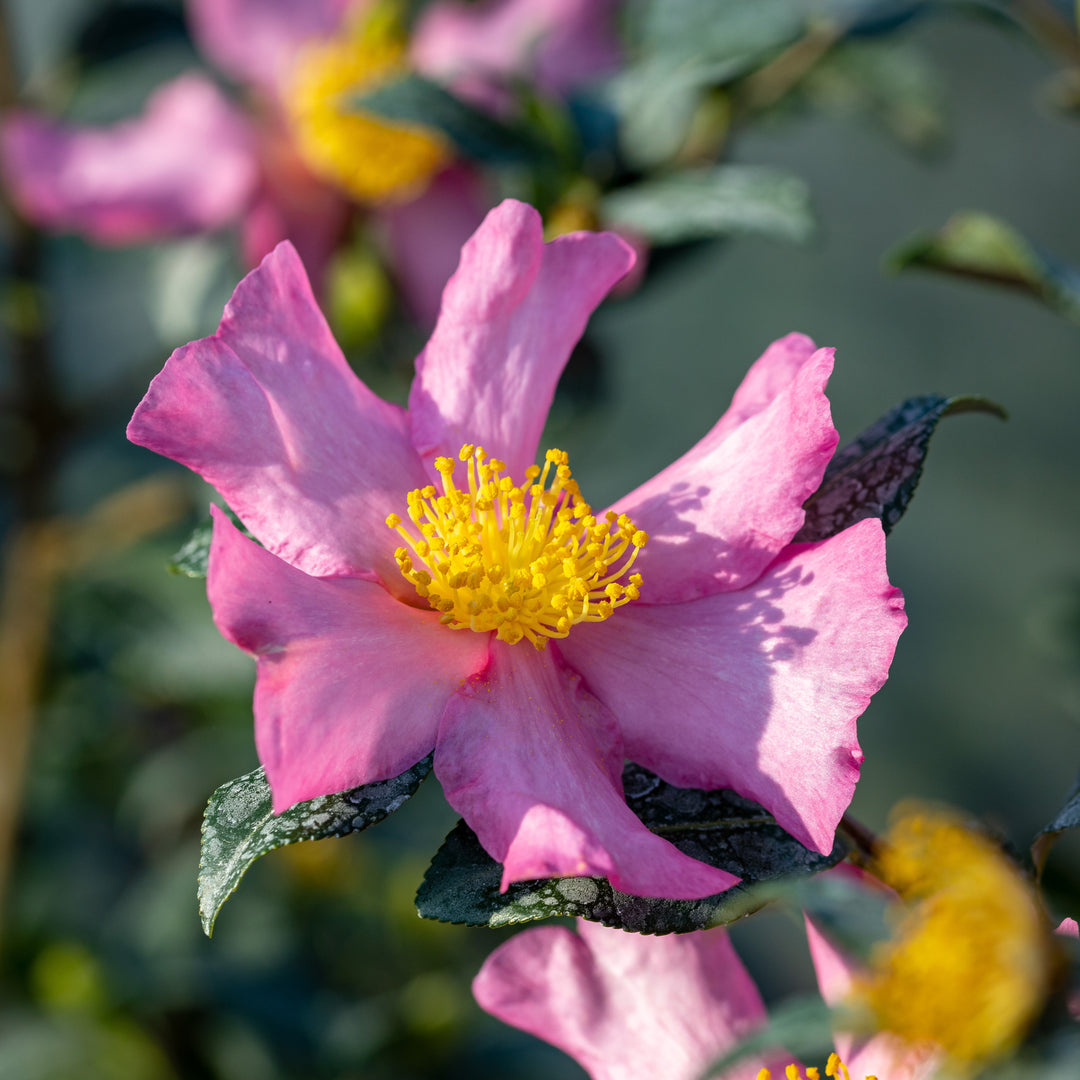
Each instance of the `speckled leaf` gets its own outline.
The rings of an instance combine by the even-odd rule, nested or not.
[[[685,932],[734,921],[761,906],[768,898],[756,886],[791,876],[817,873],[839,862],[849,850],[839,837],[829,857],[808,850],[782,830],[761,806],[730,791],[683,790],[667,783],[641,767],[630,764],[623,774],[628,804],[652,831],[665,837],[685,853],[742,877],[742,883],[727,892],[698,900],[682,901],[636,897],[616,891],[604,878],[578,877],[516,883],[500,894],[501,866],[486,853],[464,821],[457,825],[434,858],[416,897],[421,917],[468,925],[497,927],[538,920],[557,915],[582,917],[605,925],[643,933]]]
[[[208,563],[213,527],[211,521],[206,521],[195,528],[191,535],[169,561],[167,565],[170,572],[195,578],[207,578]],[[244,535],[251,539],[255,539],[232,511],[225,506],[225,510],[233,524],[237,526]]]
[[[300,803],[276,816],[271,812],[271,790],[262,767],[220,786],[211,797],[204,815],[198,889],[199,908],[204,930],[210,936],[220,908],[236,889],[242,876],[257,858],[277,848],[297,842],[343,836],[378,823],[399,808],[414,794],[431,769],[431,755],[397,777]]]
[[[931,437],[942,417],[964,412],[985,412],[1005,419],[1007,415],[1001,407],[983,398],[970,396],[946,398],[934,394],[909,399],[892,410],[837,453],[827,467],[821,486],[805,503],[806,519],[794,541],[811,542],[828,538],[864,518],[879,517],[887,534],[903,515],[919,481]]]
[[[905,241],[887,257],[887,264],[894,270],[922,268],[1005,286],[1024,291],[1071,321],[1080,322],[1080,271],[1063,263],[1040,249],[1009,224],[984,212],[956,213],[938,232],[921,232]]]
[[[409,74],[354,97],[350,104],[357,111],[374,114],[386,120],[433,128],[447,138],[464,156],[492,164],[518,164],[542,162],[550,156],[550,149],[527,132],[502,122],[472,107],[440,86],[414,74]]]
[[[1061,833],[1080,827],[1080,777],[1078,777],[1069,793],[1063,806],[1054,819],[1045,826],[1036,836],[1032,846],[1032,858],[1037,870],[1041,873],[1051,849]]]
[[[601,216],[605,224],[627,228],[655,244],[670,244],[734,234],[756,234],[799,243],[810,237],[814,224],[807,185],[795,175],[763,167],[725,165],[705,170],[691,170],[625,187],[605,197],[601,204]]]

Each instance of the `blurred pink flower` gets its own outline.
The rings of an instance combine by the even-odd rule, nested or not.
[[[681,935],[649,936],[630,933],[579,920],[576,933],[563,926],[544,926],[523,931],[496,949],[485,961],[472,986],[478,1004],[498,1019],[547,1041],[569,1054],[596,1080],[697,1080],[710,1064],[762,1026],[767,1014],[754,982],[739,959],[724,927]],[[906,1047],[888,1035],[877,1035],[858,1044],[841,1033],[835,1047],[853,1080],[875,1075],[887,1080],[926,1080],[941,1063],[936,1055]],[[852,975],[846,960],[811,927],[811,949],[822,994],[830,1004],[845,994]],[[792,1059],[777,1049],[767,1060],[749,1055],[725,1074],[726,1080],[759,1080],[762,1067],[780,1080]]]
[[[632,265],[632,251],[611,233],[575,233],[545,245],[537,211],[511,200],[493,210],[463,250],[433,334],[419,358],[408,411],[380,400],[354,376],[328,331],[293,250],[282,245],[238,286],[215,335],[175,351],[128,426],[131,440],[186,464],[212,483],[265,547],[258,547],[216,512],[208,589],[218,627],[257,659],[256,742],[279,811],[300,800],[395,776],[431,751],[447,798],[504,868],[503,883],[551,875],[602,875],[626,893],[692,898],[716,893],[734,883],[731,875],[689,858],[645,828],[623,801],[621,774],[625,756],[681,786],[730,787],[763,803],[792,835],[826,853],[859,774],[856,719],[884,680],[904,620],[901,595],[886,580],[883,529],[870,518],[819,544],[790,544],[837,442],[824,389],[834,357],[799,334],[782,338],[752,367],[718,425],[680,459],[602,514],[589,515],[562,465],[547,495],[534,488],[531,468],[557,379],[592,310]],[[464,443],[461,460],[477,461],[473,443],[501,459],[506,480],[453,490],[446,476]],[[605,578],[579,592],[581,580],[640,544],[643,530],[652,534],[636,561],[645,585]],[[477,576],[463,561],[480,533],[487,547]],[[421,532],[395,551],[406,514]],[[539,545],[523,556],[507,536]]]
[[[253,266],[282,239],[292,239],[314,280],[320,282],[333,251],[346,236],[353,196],[346,188],[314,174],[299,151],[288,113],[298,62],[305,52],[341,32],[346,18],[362,14],[370,0],[188,0],[188,10],[195,38],[205,56],[249,90],[245,108],[234,105],[205,75],[186,73],[159,88],[139,116],[107,127],[87,128],[60,123],[26,110],[9,113],[0,130],[0,167],[14,200],[28,219],[46,228],[75,232],[104,245],[125,245],[215,230],[239,221],[245,258]],[[389,252],[406,296],[423,322],[434,322],[430,301],[432,278],[441,286],[453,271],[460,247],[479,223],[485,208],[480,180],[460,164],[434,176],[427,187],[393,212],[398,220],[414,207],[424,222],[427,243],[421,260],[412,248]],[[430,202],[451,212],[432,215]]]

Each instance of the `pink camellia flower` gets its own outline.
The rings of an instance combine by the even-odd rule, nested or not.
[[[432,337],[419,357],[407,411],[376,398],[352,373],[329,333],[293,249],[283,244],[238,286],[216,334],[177,350],[153,383],[127,429],[131,440],[188,465],[215,486],[263,546],[250,542],[216,510],[208,586],[215,619],[225,636],[257,658],[256,740],[276,808],[397,775],[432,751],[446,797],[504,868],[503,883],[554,875],[602,875],[626,893],[694,899],[726,889],[735,878],[686,856],[644,827],[622,798],[621,772],[627,756],[680,786],[730,787],[764,804],[785,829],[825,853],[859,775],[856,719],[884,681],[904,618],[900,593],[886,579],[882,526],[870,518],[818,544],[790,544],[837,442],[824,389],[834,357],[799,334],[782,338],[753,366],[718,424],[678,461],[604,512],[592,513],[559,450],[532,464],[556,381],[593,308],[633,264],[631,249],[611,233],[574,233],[544,245],[538,213],[509,200],[493,210],[463,250]]]
[[[594,1080],[696,1080],[714,1062],[765,1023],[767,1014],[755,985],[722,927],[682,935],[650,936],[628,933],[579,920],[576,934],[564,926],[546,926],[524,930],[496,949],[486,960],[472,986],[476,1000],[489,1013],[560,1048],[576,1060]],[[857,1042],[842,1034],[837,1037],[837,1051],[824,1072],[838,1080],[878,1076],[885,1080],[929,1080],[941,1063],[932,1051],[911,1049],[885,1033]],[[845,993],[853,975],[847,960],[813,929],[812,953],[822,994],[831,1004]],[[726,1080],[777,1080],[793,1074],[803,1080],[803,1070],[778,1050],[765,1059],[748,1055],[724,1075]]]
[[[88,128],[62,123],[24,109],[8,113],[0,130],[0,167],[12,197],[27,218],[45,228],[74,232],[103,245],[127,245],[215,230],[239,222],[245,259],[254,266],[283,239],[292,239],[312,276],[319,282],[336,247],[345,238],[353,205],[393,212],[396,221],[389,237],[390,256],[407,299],[422,320],[434,322],[432,279],[440,289],[454,269],[459,249],[481,220],[487,205],[481,180],[470,170],[453,162],[444,141],[433,133],[344,112],[342,94],[392,76],[409,66],[405,37],[366,17],[371,0],[188,0],[188,15],[202,53],[247,90],[243,107],[233,103],[203,74],[188,72],[158,88],[139,116],[110,126]],[[428,241],[422,261],[406,242],[399,257],[393,243],[410,208],[424,224]]]

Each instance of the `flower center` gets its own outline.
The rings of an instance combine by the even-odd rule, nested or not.
[[[430,485],[408,493],[408,515],[414,527],[410,530],[395,513],[385,521],[406,543],[394,553],[402,573],[450,628],[495,633],[510,645],[526,638],[539,650],[545,647],[549,638],[565,638],[573,624],[606,620],[619,607],[640,596],[641,575],[632,573],[625,584],[620,583],[649,537],[624,516],[609,512],[598,522],[572,478],[566,452],[548,449],[543,468],[533,465],[526,470],[527,485],[519,486],[503,474],[506,464],[488,456],[482,448],[466,444],[458,456],[467,466],[467,491],[454,485],[455,462],[442,456],[434,461],[444,493]]]
[[[352,108],[348,98],[401,74],[405,68],[405,38],[398,27],[379,7],[351,23],[340,36],[307,46],[298,55],[285,96],[297,147],[306,164],[316,175],[347,190],[354,197],[365,202],[403,201],[415,196],[449,157],[445,142],[435,132],[422,126],[388,122]]]
[[[829,1058],[825,1071],[826,1076],[838,1080],[851,1080],[847,1067],[834,1052]],[[796,1064],[792,1063],[787,1066],[784,1074],[785,1080],[804,1080],[804,1074]],[[820,1080],[820,1070],[816,1067],[807,1067],[805,1071],[805,1080]],[[771,1071],[767,1068],[761,1068],[755,1080],[772,1080]],[[877,1080],[875,1076],[869,1075],[864,1080]]]

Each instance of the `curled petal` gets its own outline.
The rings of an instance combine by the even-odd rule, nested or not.
[[[356,579],[316,579],[292,567],[242,535],[215,506],[208,590],[216,624],[228,639],[257,658],[258,672],[254,703],[257,747],[271,786],[275,813],[299,801],[396,776],[432,751],[439,718],[450,695],[487,660],[486,640],[481,635],[448,633],[433,614],[397,602],[378,584]]]
[[[574,233],[544,244],[540,215],[531,206],[508,199],[491,211],[462,251],[459,267],[444,290],[440,317],[429,342],[417,360],[417,373],[409,399],[414,446],[429,463],[439,454],[453,458],[464,443],[477,444],[508,463],[511,477],[521,478],[534,457],[559,376],[592,311],[633,264],[634,253],[622,240],[610,233]]]
[[[887,582],[883,531],[877,519],[868,519],[823,542],[788,547],[753,587],[677,605],[627,605],[605,622],[576,627],[559,648],[593,693],[618,717],[628,756],[680,787],[730,788],[761,803],[790,834],[822,854],[831,851],[835,828],[851,800],[862,759],[855,722],[885,680],[899,634],[906,623],[901,593]]]
[[[489,667],[453,697],[440,724],[434,767],[449,803],[464,817],[490,855],[504,865],[502,889],[516,881],[555,876],[604,876],[616,889],[636,895],[696,899],[725,890],[739,879],[694,860],[648,830],[626,805],[621,788],[622,752],[612,719],[599,703],[579,687],[579,679],[563,666],[553,651],[540,654],[527,645],[509,646],[495,640]]]
[[[9,115],[0,134],[4,178],[25,217],[46,228],[76,232],[101,244],[130,244],[218,229],[237,217],[253,193],[259,176],[248,122],[207,78],[188,73],[164,85],[149,99],[142,116],[103,128],[77,128],[22,111]]]
[[[176,350],[152,384],[127,429],[130,440],[187,465],[213,484],[259,540],[284,560],[312,575],[378,576],[389,588],[415,596],[400,574],[393,558],[396,539],[385,526],[386,515],[403,512],[406,492],[426,483],[426,475],[410,444],[404,411],[377,398],[350,370],[315,301],[299,258],[290,244],[283,243],[242,281],[231,298],[217,333]]]
[[[824,389],[833,367],[833,349],[813,350],[808,338],[794,334],[774,344],[753,366],[734,397],[731,407],[704,438],[674,463],[615,504],[614,511],[626,514],[651,537],[637,566],[647,583],[642,595],[647,603],[674,603],[744,587],[754,581],[797,532],[806,517],[801,505],[818,487],[838,439]]]
[[[579,921],[577,935],[565,927],[545,926],[521,932],[490,954],[474,981],[473,993],[481,1007],[501,1020],[549,1042],[573,1057],[596,1080],[696,1080],[711,1062],[763,1023],[766,1015],[760,995],[722,928],[682,935],[644,936]],[[755,1076],[762,1065],[771,1065],[783,1077],[783,1064],[747,1059],[740,1066],[740,1075]]]
[[[187,0],[187,10],[194,37],[201,51],[224,71],[240,82],[254,85],[273,94],[277,94],[282,79],[287,76],[298,50],[311,39],[334,34],[349,8],[365,6],[366,0],[252,0]]]

